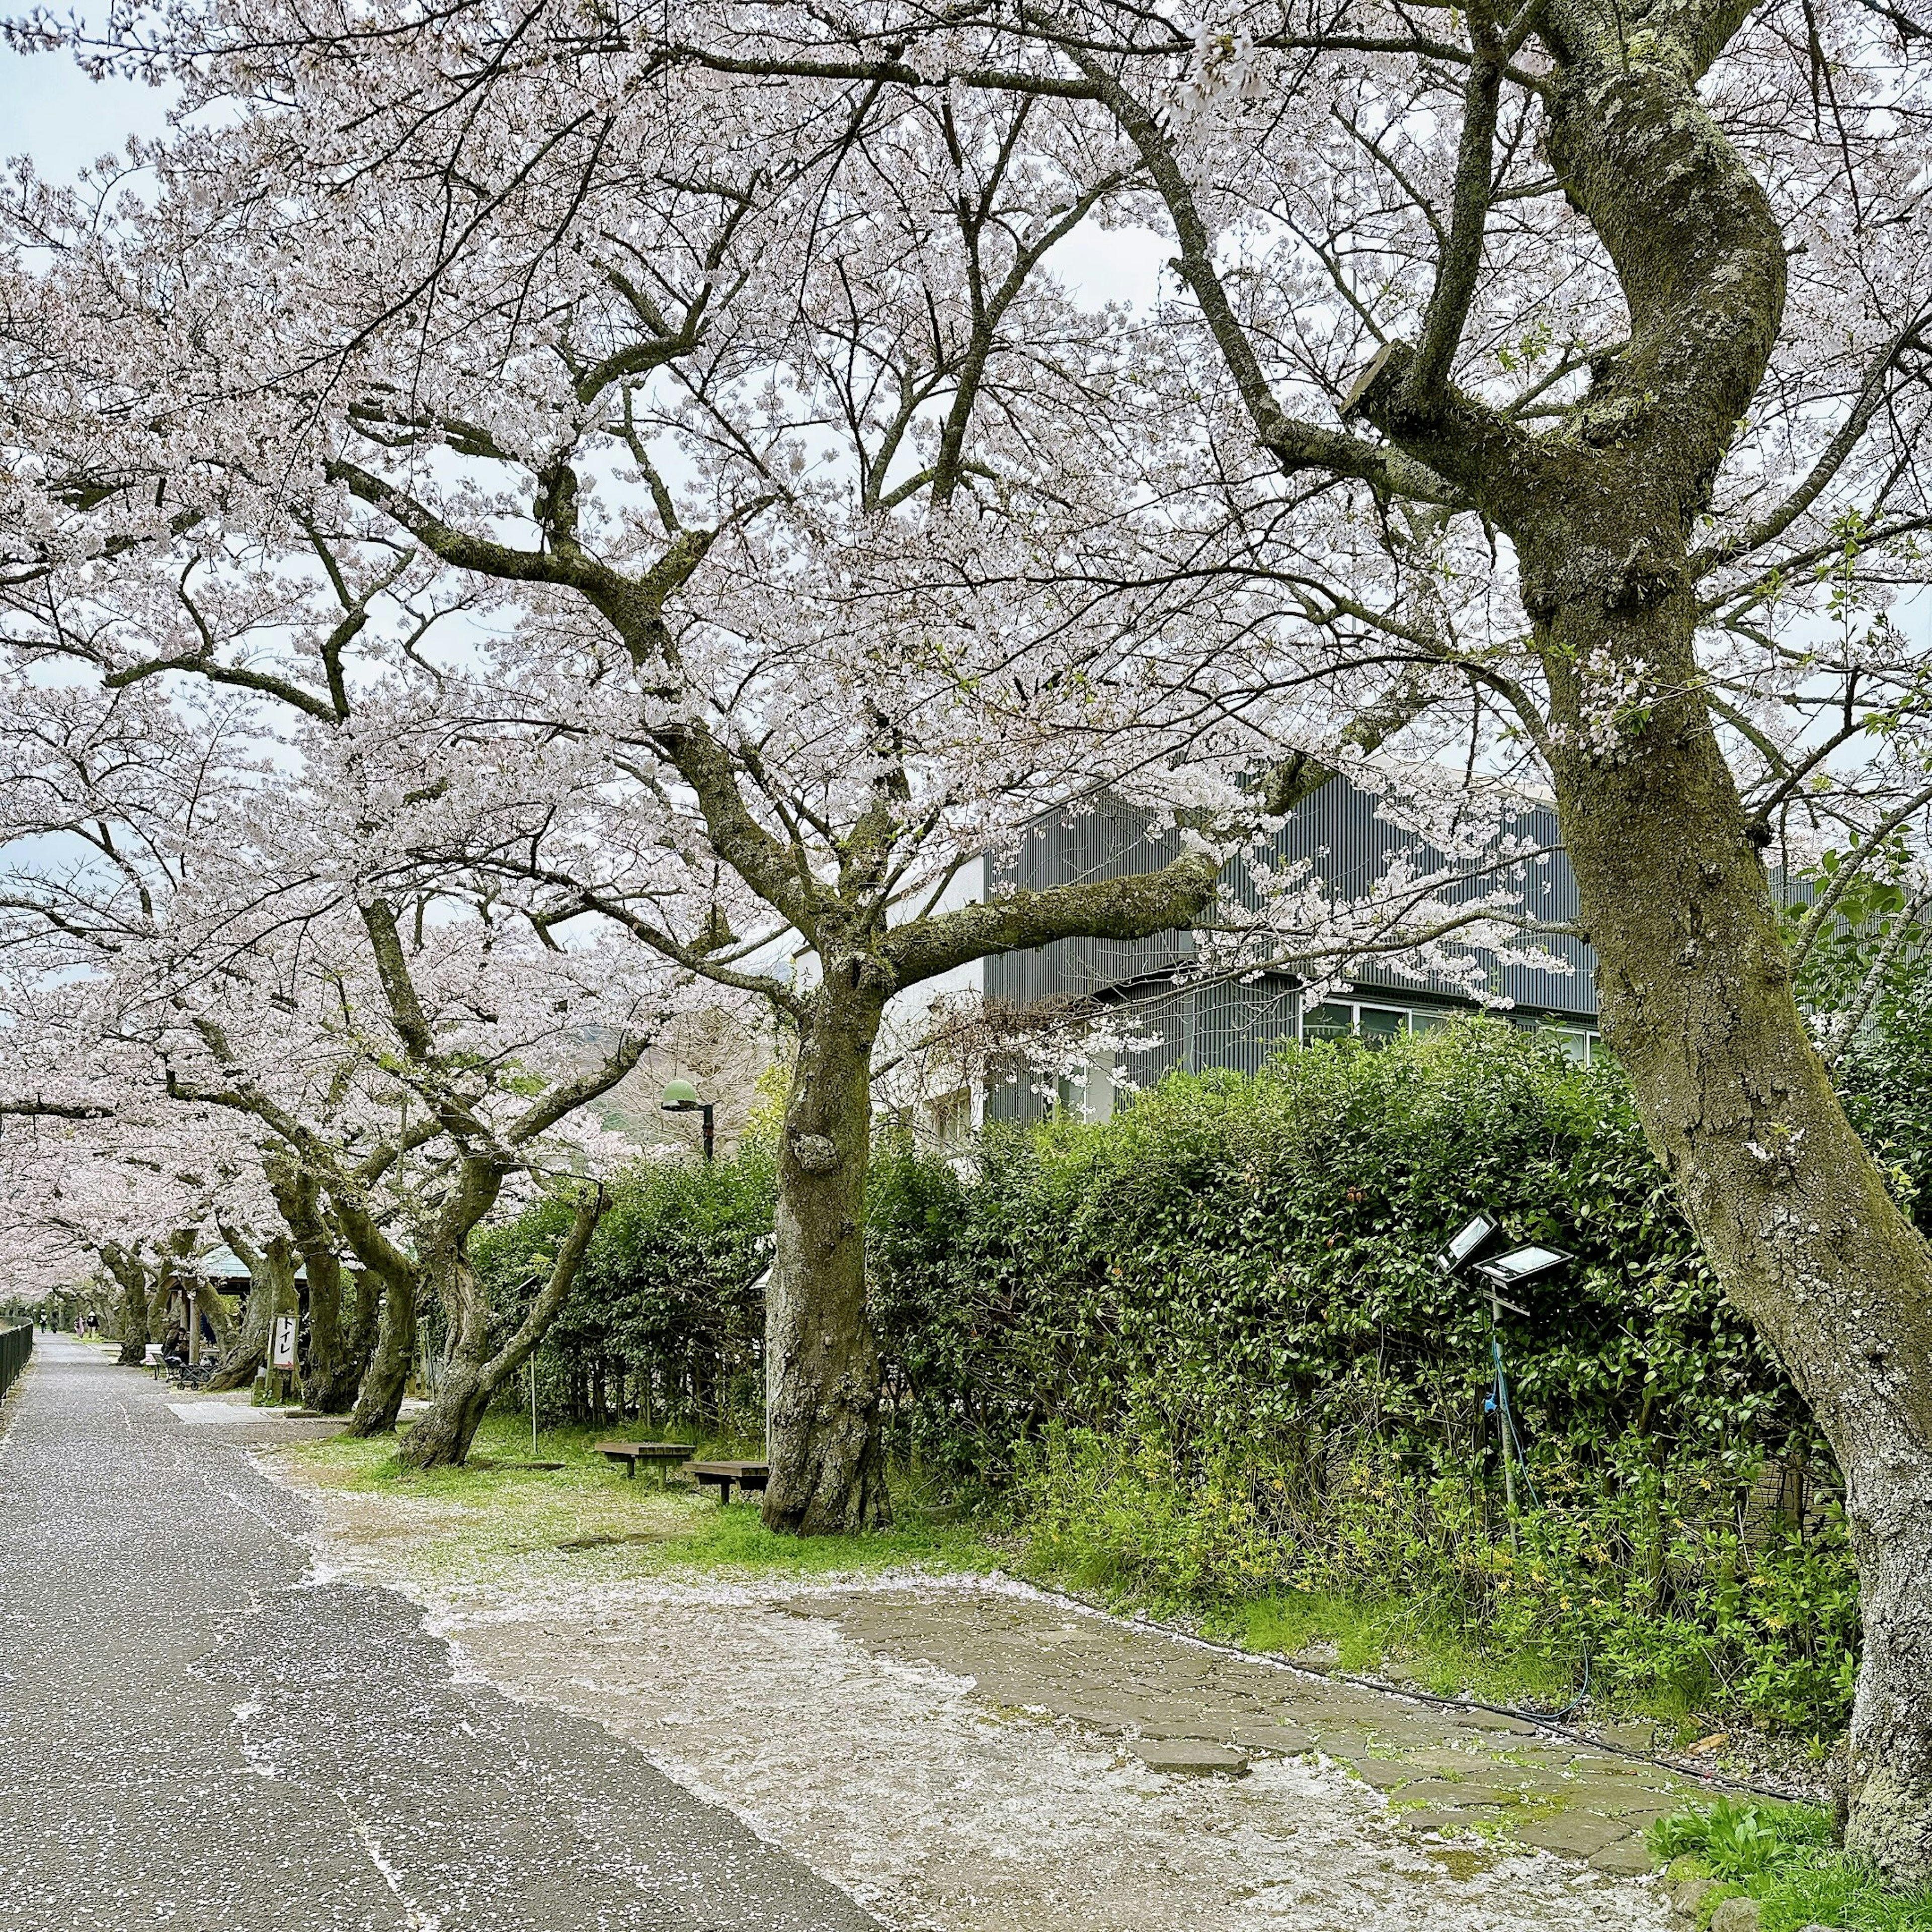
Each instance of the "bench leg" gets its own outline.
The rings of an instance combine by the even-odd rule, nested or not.
[[[637,1468],[637,1459],[634,1456],[626,1459],[627,1480],[634,1480]]]

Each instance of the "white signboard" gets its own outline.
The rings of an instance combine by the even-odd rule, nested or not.
[[[292,1315],[277,1316],[274,1322],[269,1364],[276,1370],[292,1370],[296,1366],[297,1318]]]

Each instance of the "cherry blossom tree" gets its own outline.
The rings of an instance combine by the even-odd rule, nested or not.
[[[352,694],[338,652],[363,618],[331,551],[317,538],[303,586],[238,565],[159,595],[152,578],[117,572],[118,602],[50,580],[16,640],[4,818],[12,845],[0,935],[16,954],[23,1010],[82,988],[88,1012],[61,1031],[84,1053],[103,1042],[119,1056],[142,1106],[231,1114],[245,1122],[272,1207],[266,1217],[230,1215],[225,1228],[262,1286],[245,1354],[258,1352],[268,1314],[290,1303],[296,1257],[307,1274],[304,1400],[366,1432],[394,1426],[425,1292],[440,1298],[453,1336],[439,1399],[405,1449],[416,1462],[462,1460],[492,1393],[529,1354],[566,1292],[604,1197],[596,1175],[632,1149],[594,1126],[566,1126],[627,1072],[676,996],[671,976],[556,940],[484,882],[415,861],[411,844],[458,845],[457,819],[526,804],[514,781],[454,752],[431,672],[403,660],[430,694],[405,694],[404,722],[388,730],[387,690],[371,675]],[[548,1290],[506,1342],[468,1266],[467,1241],[506,1186],[536,1177],[578,1197],[581,1208]],[[214,644],[267,637],[284,656],[319,663],[320,698],[255,664],[209,679],[186,659]],[[31,1104],[44,1112],[84,1082],[72,1065]],[[354,1308],[342,1306],[343,1250],[363,1262]],[[125,1129],[127,1096],[103,1106],[98,1086],[87,1108]],[[48,682],[50,669],[83,664],[102,675],[85,684]],[[306,632],[304,592],[332,606],[332,618]],[[386,557],[373,580],[394,591],[396,559]],[[375,1284],[383,1288],[380,1329],[370,1322]],[[423,1155],[402,1194],[405,1162]]]
[[[796,1034],[766,1348],[773,1461],[766,1517],[784,1529],[845,1530],[884,1520],[878,1360],[866,1316],[862,1220],[875,1046],[890,1003],[986,955],[1078,935],[1124,939],[1219,924],[1229,970],[1289,947],[1303,962],[1486,935],[1483,904],[1442,900],[1443,878],[1406,878],[1354,908],[1257,862],[1245,898],[1223,899],[1222,872],[1338,769],[1428,712],[1437,692],[1390,669],[1384,632],[1432,635],[1444,598],[1388,566],[1428,536],[1365,537],[1316,502],[1307,538],[1381,559],[1382,579],[1345,597],[1326,568],[1273,579],[1257,565],[1257,528],[1281,514],[1253,464],[1230,475],[1214,364],[1186,344],[1152,354],[1127,316],[1082,308],[1050,274],[1055,247],[1132,200],[1142,164],[1103,122],[1042,113],[1036,100],[908,93],[878,120],[838,74],[805,99],[544,24],[543,58],[504,64],[489,21],[398,22],[374,67],[358,40],[272,11],[251,20],[244,87],[214,20],[180,15],[153,52],[196,106],[226,104],[142,160],[161,191],[22,190],[16,230],[56,262],[28,292],[39,322],[22,418],[16,606],[53,649],[120,686],[185,671],[322,718],[344,708],[356,653],[410,652],[409,612],[461,604],[469,641],[414,698],[515,771],[484,838],[418,809],[411,858],[497,879],[548,934],[602,922],[674,970],[774,1006]],[[308,544],[338,575],[342,615],[297,670],[272,668],[232,615],[156,650],[175,576],[220,551],[232,581],[254,543],[272,559]],[[960,903],[959,880],[1047,809],[1079,810],[1124,798],[1180,832],[1179,855],[1154,871]],[[148,586],[134,652],[116,625],[58,614]],[[489,93],[488,134],[454,105],[470,76]],[[1437,814],[1454,848],[1457,798]]]
[[[79,1283],[94,1275],[111,1284],[112,1318],[123,1364],[140,1364],[172,1291],[182,1286],[195,1313],[206,1316],[226,1342],[232,1318],[198,1268],[218,1214],[239,1221],[262,1211],[262,1186],[249,1136],[219,1111],[172,1107],[155,1088],[143,1089],[97,1052],[86,1084],[88,1101],[64,1101],[23,1091],[0,1102],[0,1208],[9,1236],[10,1282],[26,1273],[46,1285]],[[80,1071],[72,1042],[63,1057],[70,1074]],[[21,1028],[21,1009],[9,1005],[10,1031]],[[69,1024],[77,1016],[71,1000],[63,1003]]]
[[[1147,192],[1140,211],[1174,252],[1158,322],[1191,387],[1193,346],[1212,349],[1226,404],[1298,516],[1276,523],[1258,561],[1287,574],[1306,569],[1300,520],[1312,508],[1334,614],[1467,698],[1468,764],[1525,760],[1551,787],[1598,956],[1605,1031],[1720,1282],[1788,1366],[1839,1456],[1862,1580],[1866,1640],[1849,1758],[1849,1841],[1904,1882],[1932,1878],[1932,1262],[1847,1123],[1792,994],[1792,974],[1850,880],[1923,852],[1927,803],[1924,649],[1912,639],[1928,512],[1921,466],[1932,289],[1924,238],[1928,24],[1908,6],[1550,1],[1426,15],[1375,3],[1330,10],[1229,0],[1197,21],[1156,7],[999,4],[955,15],[884,0],[834,14],[807,6],[695,7],[612,24],[634,58],[792,86],[801,118],[826,116],[828,87],[854,120],[885,125],[912,99],[1026,100],[1085,130]],[[1802,861],[1829,846],[1844,862],[1802,923],[1782,918],[1766,860]],[[1425,580],[1449,622],[1401,626],[1376,604],[1394,569]],[[1336,519],[1400,534],[1380,546],[1335,544]]]
[[[1932,1876],[1932,1267],[1845,1119],[1791,994],[1792,965],[1832,916],[1832,891],[1790,938],[1765,861],[1857,848],[1852,873],[1919,834],[1927,805],[1922,657],[1893,604],[1923,578],[1924,22],[1855,0],[1540,2],[1426,16],[1370,0],[1340,11],[1228,0],[1202,20],[1089,0],[935,11],[916,0],[821,8],[712,0],[702,7],[314,15],[272,4],[169,9],[126,22],[113,52],[174,76],[206,115],[171,147],[146,272],[192,260],[233,382],[198,386],[208,436],[248,431],[242,400],[274,393],[280,425],[332,424],[303,462],[458,571],[514,585],[606,689],[597,641],[614,637],[640,687],[646,775],[705,826],[704,850],[813,945],[820,962],[788,1137],[790,1233],[775,1306],[778,1418],[794,1431],[783,1324],[808,1245],[826,1283],[850,1210],[854,1104],[874,1005],[958,944],[1042,936],[1044,908],[988,907],[897,941],[890,911],[855,922],[846,884],[892,903],[902,824],[931,812],[904,671],[944,664],[950,756],[1017,736],[1038,800],[1066,790],[1038,742],[1078,744],[1096,779],[1160,772],[1154,800],[1207,814],[1190,868],[1107,899],[1107,931],[1205,913],[1235,765],[1328,754],[1384,689],[1414,691],[1370,738],[1440,761],[1460,710],[1471,775],[1515,767],[1551,787],[1598,956],[1606,1033],[1722,1283],[1786,1362],[1839,1455],[1862,1573],[1867,1638],[1850,1757],[1850,1840],[1903,1880]],[[1120,356],[1092,318],[993,300],[1034,240],[1066,218],[1141,221],[1165,238],[1176,267]],[[826,1506],[776,1481],[778,1520],[863,1520],[868,1380],[862,1349],[793,1466],[833,1469]],[[766,670],[844,796],[788,776],[734,714]],[[1274,620],[1196,626],[1148,592],[1190,576],[1273,594]],[[286,268],[303,292],[277,326],[233,304],[223,256]],[[834,736],[801,698],[800,662],[887,700]],[[1042,623],[1039,593],[1100,584],[1132,624]],[[1117,706],[1124,689],[1197,696],[1192,724],[1152,757],[1136,728],[1177,712]],[[850,432],[835,503],[806,490],[827,422]],[[1241,650],[1291,612],[1294,662],[1251,671]],[[1160,568],[1163,532],[1208,530],[1226,547]],[[859,410],[799,405],[876,366]],[[715,678],[698,632],[759,644]],[[635,509],[584,446],[628,452]],[[802,653],[770,648],[792,590]],[[642,394],[646,371],[680,392],[674,419]],[[143,282],[140,248],[118,256],[128,306]],[[1056,683],[1034,650],[1076,638]]]

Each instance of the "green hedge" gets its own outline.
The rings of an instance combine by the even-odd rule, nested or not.
[[[968,1161],[933,1160],[888,1134],[877,1150],[868,1220],[873,1312],[887,1360],[894,1454],[926,1484],[990,1498],[1029,1534],[1037,1557],[1086,1583],[1223,1618],[1293,1621],[1296,1604],[1331,1600],[1376,1606],[1417,1634],[1532,1662],[1553,1696],[1589,1684],[1608,1702],[1741,1714],[1823,1736],[1840,1725],[1851,1694],[1856,1593],[1830,1460],[1778,1365],[1720,1299],[1611,1066],[1582,1070],[1532,1036],[1496,1022],[1472,1022],[1371,1052],[1352,1042],[1285,1053],[1262,1076],[1172,1076],[1107,1123],[991,1130]],[[773,1207],[770,1152],[755,1145],[713,1167],[647,1163],[624,1179],[542,1364],[547,1403],[726,1434],[757,1430],[758,1274]],[[1432,1265],[1448,1234],[1478,1207],[1497,1212],[1512,1237],[1552,1238],[1578,1258],[1559,1274],[1519,1287],[1500,1335],[1528,1465],[1514,1522],[1503,1503],[1485,1296]],[[560,1229],[560,1210],[544,1207],[488,1238],[479,1255],[508,1303]]]
[[[1582,1450],[1632,1430],[1744,1475],[1762,1450],[1810,1447],[1803,1410],[1761,1345],[1722,1303],[1610,1067],[1584,1070],[1513,1028],[1474,1022],[1368,1051],[1350,1044],[1284,1054],[1257,1079],[1221,1072],[1167,1080],[1108,1124],[994,1130],[970,1175],[898,1150],[880,1162],[870,1218],[878,1320],[904,1372],[910,1429],[922,1448],[996,1469],[1013,1444],[1050,1420],[1112,1426],[1132,1404],[1164,1394],[1180,1433],[1305,1443],[1314,1432],[1364,1429],[1431,1472],[1466,1460],[1482,1435],[1479,1400],[1490,1378],[1489,1303],[1476,1282],[1444,1279],[1433,1264],[1448,1234],[1478,1207],[1498,1212],[1510,1236],[1553,1240],[1579,1256],[1573,1267],[1515,1292],[1529,1318],[1504,1313],[1502,1334],[1526,1437]]]
[[[1586,1070],[1508,1025],[1478,1021],[1370,1052],[1353,1042],[1282,1054],[1262,1076],[1171,1078],[1108,1124],[994,1130],[967,1172],[898,1150],[880,1162],[870,1219],[876,1316],[895,1370],[901,1452],[924,1466],[1010,1492],[1042,1550],[1086,1579],[1156,1600],[1210,1606],[1297,1593],[1401,1598],[1418,1622],[1544,1654],[1546,1679],[1651,1706],[1738,1711],[1822,1733],[1839,1723],[1850,1692],[1856,1595],[1830,1460],[1778,1365],[1720,1298],[1611,1066]],[[1432,1264],[1448,1235],[1478,1207],[1498,1212],[1510,1235],[1555,1240],[1577,1261],[1513,1294],[1531,1313],[1503,1316],[1500,1337],[1529,1465],[1518,1523],[1504,1512],[1485,1296]]]
[[[632,1418],[649,1428],[673,1427],[716,1438],[754,1438],[762,1432],[763,1296],[753,1288],[768,1262],[776,1194],[775,1168],[770,1148],[755,1140],[716,1162],[641,1161],[612,1183],[612,1199],[593,1238],[574,1290],[538,1354],[538,1397],[551,1418],[598,1424]],[[476,1242],[475,1262],[506,1328],[520,1319],[571,1215],[564,1203],[546,1200]]]

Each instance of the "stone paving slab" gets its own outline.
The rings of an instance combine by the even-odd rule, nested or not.
[[[471,1672],[526,1703],[593,1718],[697,1794],[725,1803],[765,1839],[838,1882],[896,1932],[1664,1932],[1666,1905],[1659,1887],[1498,1836],[1506,1790],[1561,1778],[1574,1752],[1487,1715],[1366,1695],[1373,1720],[1352,1732],[1358,1764],[1387,1768],[1395,1803],[1326,1753],[1342,1726],[1318,1679],[1294,1676],[1292,1707],[1267,1666],[1058,1603],[1003,1578],[868,1573],[833,1577],[668,1565],[650,1553],[565,1535],[542,1480],[491,1499],[506,1514],[487,1556],[465,1549],[477,1498],[340,1484],[310,1458],[274,1460],[320,1510],[315,1557],[323,1574],[406,1589]],[[688,1529],[692,1506],[616,1480],[600,1504],[608,1528]],[[1455,1786],[1462,1804],[1402,1803],[1400,1786],[1422,1780]]]
[[[1698,1784],[1666,1768],[1585,1747],[1516,1717],[1462,1706],[1446,1708],[1206,1646],[1055,1599],[938,1589],[889,1592],[830,1589],[793,1599],[791,1614],[831,1621],[847,1636],[884,1658],[933,1666],[974,1680],[976,1694],[998,1712],[1064,1725],[1114,1740],[1157,1769],[1165,1754],[1182,1774],[1196,1774],[1188,1747],[1226,1751],[1228,1769],[1252,1758],[1315,1754],[1341,1764],[1384,1796],[1403,1829],[1420,1841],[1462,1840],[1546,1850],[1619,1876],[1652,1869],[1645,1838],[1651,1824],[1700,1792]]]

